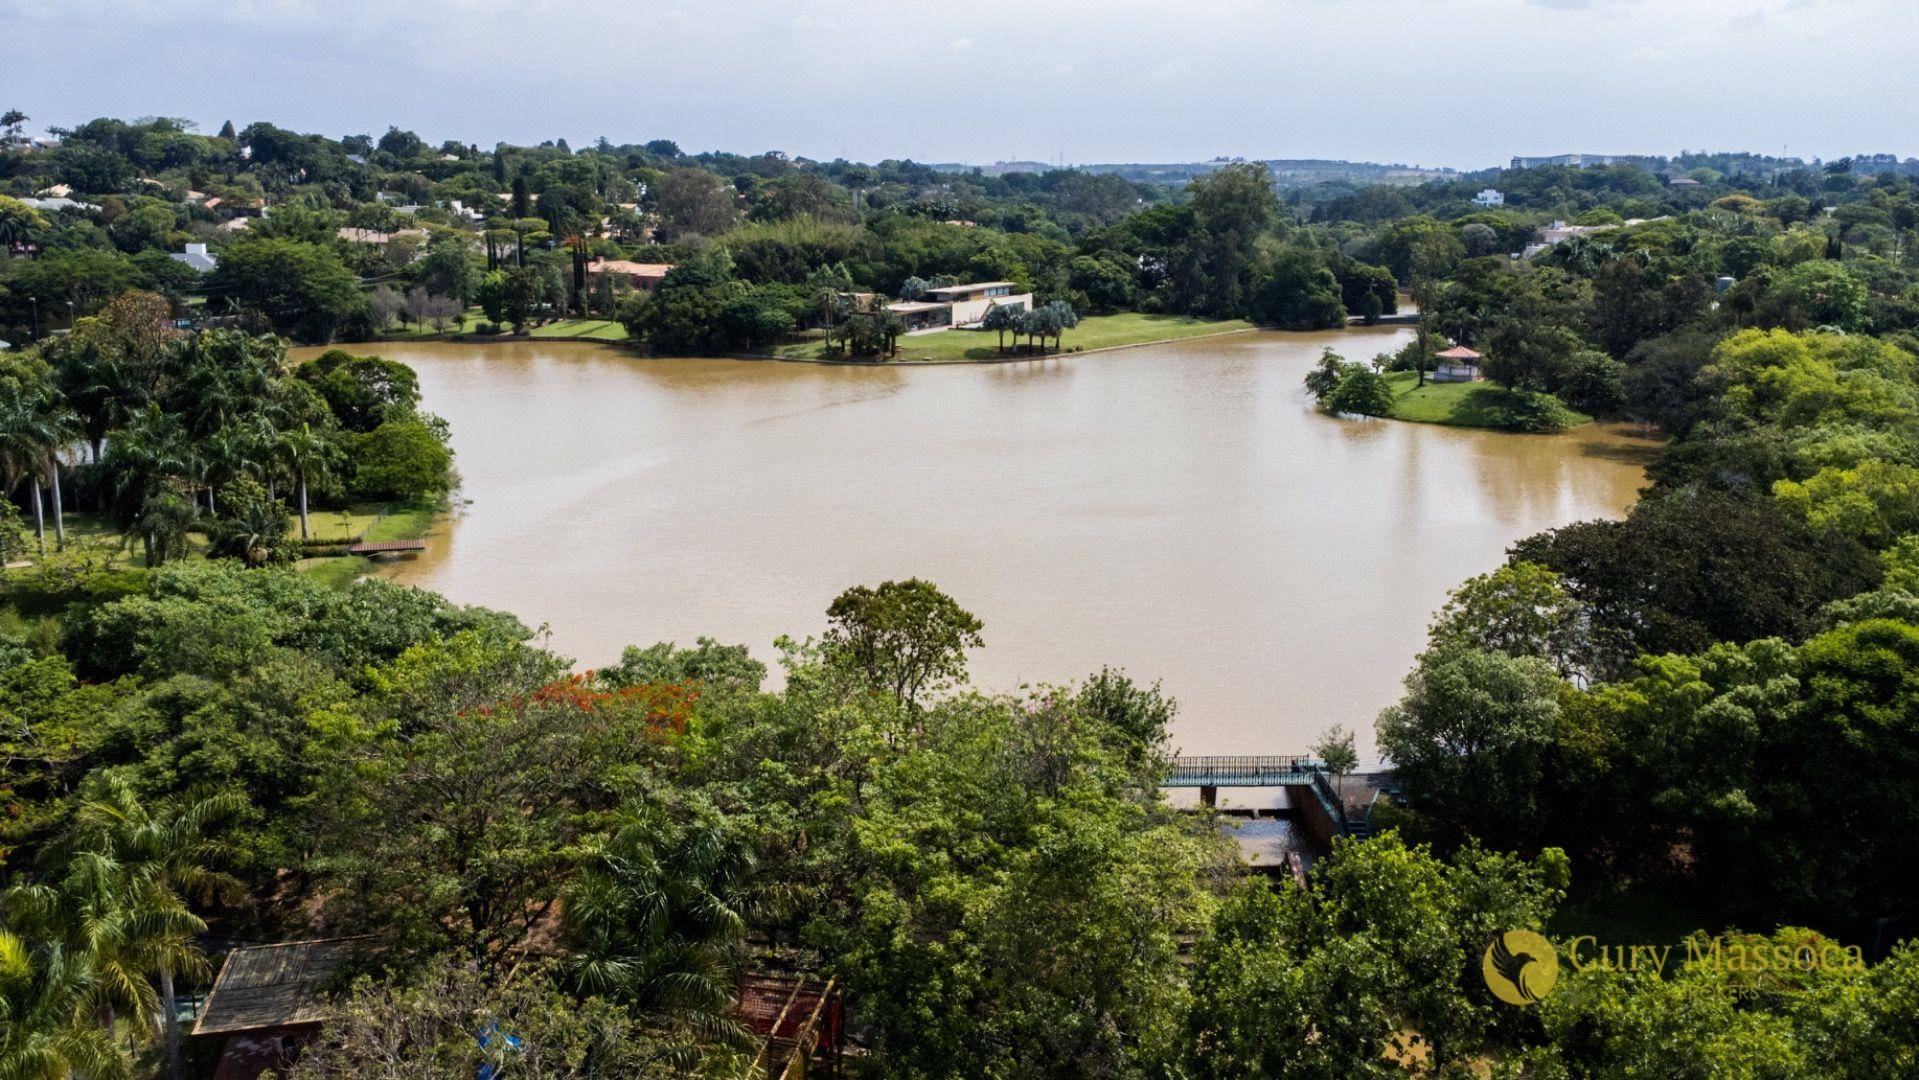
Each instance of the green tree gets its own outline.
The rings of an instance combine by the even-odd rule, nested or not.
[[[698,684],[702,689],[715,692],[757,692],[767,675],[766,665],[752,659],[745,645],[723,645],[702,635],[693,649],[679,649],[672,643],[662,642],[643,649],[630,645],[623,651],[619,665],[600,669],[595,673],[603,684],[616,688],[622,688],[661,683]]]
[[[459,952],[491,972],[508,969],[557,903],[566,882],[569,846],[582,842],[593,816],[615,809],[617,787],[654,754],[659,730],[647,695],[592,695],[564,676],[557,657],[495,634],[470,631],[410,648],[372,674],[371,698],[314,718],[320,746],[315,790],[316,868],[342,898],[342,912],[363,925],[386,927],[405,949]]]
[[[274,448],[274,454],[292,473],[296,481],[298,515],[302,541],[309,539],[308,495],[310,482],[327,479],[344,461],[344,455],[338,443],[326,433],[315,431],[309,423],[282,433]]]
[[[1345,324],[1346,315],[1337,279],[1313,251],[1290,247],[1281,251],[1260,281],[1252,303],[1252,316],[1265,324],[1291,330],[1312,330],[1336,328]]]
[[[751,1057],[709,1042],[671,1036],[650,1019],[599,998],[582,999],[565,991],[549,966],[534,964],[505,975],[441,957],[402,978],[359,980],[342,996],[326,1024],[288,1073],[290,1080],[346,1080],[366,1077],[417,1080],[454,1076],[535,1076],[552,1080],[594,1080],[614,1076],[742,1076]]]
[[[301,363],[295,371],[296,377],[314,388],[326,403],[330,412],[345,430],[358,433],[370,432],[387,420],[403,418],[415,411],[420,399],[417,376],[408,365],[374,356],[353,356],[341,349],[330,349],[319,356]]]
[[[737,194],[712,172],[697,168],[677,168],[666,171],[648,192],[650,208],[659,219],[663,238],[676,241],[687,236],[717,236],[725,232],[739,220],[740,210]]]
[[[1358,763],[1354,734],[1343,726],[1336,725],[1324,731],[1319,741],[1309,748],[1322,767],[1333,777],[1336,785],[1342,784],[1343,777],[1356,770]]]
[[[367,302],[356,279],[330,246],[269,237],[244,240],[225,248],[218,267],[206,278],[209,293],[259,313],[277,330],[307,341],[325,342],[367,316]]]
[[[1559,697],[1563,686],[1550,664],[1535,658],[1458,648],[1426,653],[1406,680],[1406,697],[1380,714],[1377,724],[1378,747],[1392,762],[1406,793],[1416,806],[1431,806],[1468,834],[1501,846],[1528,842],[1538,836],[1548,808],[1541,804],[1541,786],[1560,715]]]
[[[1815,629],[1814,615],[1822,605],[1871,588],[1879,573],[1870,552],[1848,537],[1818,535],[1775,503],[1704,490],[1655,494],[1639,502],[1624,521],[1579,523],[1526,538],[1512,548],[1512,559],[1537,564],[1559,575],[1559,584],[1577,601],[1592,632],[1600,677],[1618,670],[1635,653],[1696,653],[1719,641],[1741,642],[1766,637],[1801,640]]]
[[[1471,579],[1453,591],[1428,633],[1433,649],[1465,648],[1499,652],[1513,657],[1533,657],[1549,661],[1562,677],[1571,678],[1591,671],[1594,665],[1590,628],[1578,603],[1566,590],[1557,574],[1536,564],[1518,560]]]
[[[1362,369],[1361,365],[1349,362],[1328,346],[1323,348],[1320,362],[1305,376],[1304,385],[1323,406],[1347,376]]]
[[[79,435],[78,419],[44,377],[21,378],[0,374],[0,487],[10,496],[24,478],[29,486],[39,552],[45,554],[43,482],[50,482],[57,548],[64,549],[65,537],[61,489],[62,449]]]
[[[1919,467],[1881,460],[1867,460],[1852,468],[1827,467],[1801,482],[1779,480],[1772,490],[1779,503],[1817,532],[1849,538],[1875,549],[1885,548],[1902,535],[1919,530]]]
[[[1084,681],[1075,700],[1078,707],[1112,733],[1123,760],[1132,765],[1147,766],[1156,764],[1163,755],[1177,708],[1175,700],[1164,693],[1157,681],[1149,686],[1138,684],[1122,671],[1108,667]]]
[[[1173,302],[1180,310],[1220,317],[1236,317],[1247,313],[1257,284],[1257,243],[1272,230],[1276,209],[1271,176],[1262,165],[1246,164],[1225,167],[1194,180],[1188,187],[1193,225],[1174,254]]]
[[[99,987],[84,956],[75,956],[59,943],[37,943],[0,927],[0,1076],[25,1080],[59,1080],[78,1075],[115,1080],[133,1075],[128,1060],[104,1029],[90,1018]]]
[[[170,1074],[182,1075],[175,1001],[175,978],[183,974],[204,978],[208,968],[196,940],[207,926],[189,907],[189,900],[237,899],[239,883],[222,869],[232,848],[214,833],[244,806],[232,796],[209,797],[173,811],[145,806],[123,777],[96,775],[87,782],[68,831],[50,851],[51,865],[45,882],[14,885],[0,899],[14,924],[62,944],[70,955],[84,956],[101,983],[93,1000],[111,1032],[118,1016],[164,1033]]]
[[[52,339],[42,346],[42,356],[52,368],[56,384],[77,414],[97,465],[107,433],[122,426],[151,399],[181,334],[171,326],[171,304],[155,293],[128,292],[110,301],[96,318],[80,320],[71,333]]]
[[[610,835],[588,842],[583,873],[565,894],[570,976],[583,991],[627,1004],[652,1017],[662,1017],[683,1033],[722,1034],[728,1042],[744,1045],[749,1037],[727,1013],[747,961],[745,943],[751,917],[783,913],[789,899],[783,891],[754,881],[760,863],[750,844],[709,807],[694,803],[677,812],[649,800],[623,807]]]
[[[822,642],[829,656],[865,677],[872,686],[888,691],[907,708],[918,708],[920,693],[965,678],[965,650],[983,646],[980,621],[931,583],[915,578],[900,582],[886,582],[875,588],[859,586],[844,591],[828,608],[829,627]]]
[[[416,418],[389,419],[355,441],[352,451],[354,466],[349,486],[357,495],[366,498],[408,501],[420,500],[443,494],[452,487],[452,453],[434,431]]]
[[[238,558],[251,567],[290,562],[298,556],[297,549],[286,542],[290,523],[284,506],[270,496],[262,485],[250,477],[242,477],[227,486],[223,502],[224,514],[209,528],[210,556]]]
[[[1002,355],[1005,351],[1005,335],[1009,330],[1018,332],[1023,311],[1014,307],[995,304],[988,309],[982,322],[982,328],[998,333],[998,350]]]
[[[14,244],[24,244],[48,230],[50,226],[44,217],[25,203],[10,196],[0,195],[0,246],[10,246]]]
[[[1361,365],[1352,365],[1323,403],[1329,411],[1354,415],[1377,416],[1391,415],[1395,399],[1390,385],[1384,376]]]
[[[1216,915],[1211,932],[1196,946],[1185,1044],[1187,1065],[1197,1077],[1397,1075],[1402,1059],[1439,1073],[1471,1068],[1501,1046],[1508,1007],[1493,1001],[1480,974],[1480,959],[1492,932],[1541,927],[1563,894],[1569,876],[1564,854],[1550,848],[1534,863],[1468,846],[1446,861],[1390,832],[1366,842],[1341,841],[1317,868],[1309,888],[1284,878],[1276,889],[1257,883],[1239,890]],[[1414,1058],[1392,1059],[1389,1055],[1417,1050]]]
[[[510,267],[494,271],[481,278],[477,291],[477,299],[491,321],[502,324],[511,323],[516,332],[523,331],[539,302],[539,275],[536,270],[524,267]]]

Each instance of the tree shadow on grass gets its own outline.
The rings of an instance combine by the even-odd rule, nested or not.
[[[1506,428],[1512,426],[1513,404],[1517,396],[1503,387],[1486,385],[1477,387],[1462,396],[1452,410],[1450,418],[1453,423],[1475,427]]]

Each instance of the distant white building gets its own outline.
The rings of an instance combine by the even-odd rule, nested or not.
[[[62,196],[42,198],[28,198],[19,200],[34,210],[53,212],[70,210],[83,211],[99,211],[99,206]]]
[[[908,334],[955,328],[978,327],[993,307],[1004,306],[1023,311],[1034,306],[1031,293],[1013,294],[1014,283],[1004,281],[988,281],[927,289],[922,300],[889,303],[886,309],[902,318]]]
[[[1473,199],[1474,204],[1483,207],[1502,207],[1505,203],[1505,197],[1502,192],[1488,187],[1479,192]]]
[[[1538,241],[1526,247],[1522,253],[1523,258],[1530,259],[1550,248],[1574,237],[1619,228],[1615,224],[1593,225],[1582,225],[1570,224],[1562,220],[1555,220],[1549,225],[1541,229]],[[1641,224],[1643,219],[1628,220],[1628,225]]]
[[[209,253],[207,243],[187,243],[183,252],[169,254],[170,258],[183,263],[202,274],[213,271],[218,265],[218,257]]]

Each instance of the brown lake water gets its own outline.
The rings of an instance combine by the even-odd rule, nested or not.
[[[1300,381],[1328,343],[1356,360],[1399,346],[1410,329],[1374,328],[1322,334],[1249,333],[1077,357],[997,365],[871,368],[722,360],[646,359],[582,343],[383,344],[376,351],[418,370],[426,407],[450,420],[466,503],[420,559],[390,568],[396,578],[548,626],[553,648],[589,667],[614,661],[624,645],[709,637],[746,644],[770,666],[776,635],[818,635],[829,601],[846,586],[916,576],[933,580],[983,620],[986,646],[971,658],[974,681],[994,690],[1079,678],[1108,663],[1164,685],[1181,702],[1174,742],[1188,753],[1297,753],[1332,723],[1358,730],[1362,759],[1372,760],[1372,718],[1395,699],[1433,613],[1461,580],[1497,566],[1510,542],[1543,528],[1624,513],[1643,481],[1646,441],[1595,425],[1561,436],[1525,436],[1319,415]]]

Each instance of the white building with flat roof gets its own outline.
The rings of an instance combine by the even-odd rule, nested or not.
[[[1476,205],[1483,207],[1499,207],[1505,205],[1505,197],[1502,192],[1492,188],[1488,188],[1480,191],[1472,200]]]
[[[983,321],[988,310],[997,306],[1009,306],[1024,310],[1033,307],[1033,296],[1029,293],[1014,294],[1015,283],[1004,281],[991,281],[957,285],[927,289],[925,296],[928,301],[949,305],[951,309],[950,325],[957,327],[977,326]]]

